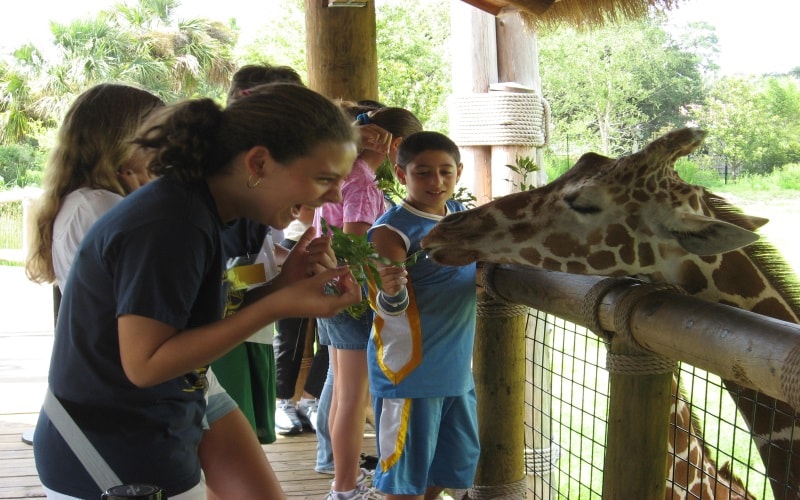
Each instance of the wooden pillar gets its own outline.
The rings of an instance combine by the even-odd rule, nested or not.
[[[520,13],[515,13],[496,18],[498,82],[515,82],[536,90],[539,96],[542,93],[538,61],[538,52],[534,34],[525,27]],[[528,184],[543,185],[546,181],[541,148],[521,146],[496,146],[492,148],[493,196],[498,197],[519,189],[512,189],[513,184],[518,186],[520,179],[504,165],[515,164],[517,156],[532,158],[541,169],[526,180]]]
[[[468,5],[461,0],[451,0],[451,42],[453,58],[452,63],[452,87],[454,94],[484,93],[488,91],[490,83],[497,83],[496,54],[496,41],[494,17]],[[460,150],[464,167],[461,182],[476,198],[479,205],[492,200],[491,155],[491,146],[461,146]]]
[[[475,338],[473,369],[475,379],[481,452],[474,482],[475,493],[486,492],[476,498],[524,498],[525,478],[523,446],[524,440],[525,334],[528,307],[510,304],[494,299],[479,285],[478,292],[478,311]],[[498,432],[498,424],[502,425],[502,432]]]
[[[326,96],[334,99],[339,98],[347,100],[378,99],[378,86],[377,63],[375,9],[374,0],[368,0],[363,7],[328,7],[328,0],[305,0],[306,16],[306,37],[308,80],[308,86]]]
[[[639,300],[647,293],[647,285],[613,288],[600,300],[613,304],[615,332],[608,347],[606,367],[609,372],[609,410],[603,480],[603,498],[611,500],[638,498],[665,498],[666,489],[667,453],[670,428],[670,410],[673,402],[672,389],[674,374],[667,366],[675,366],[675,362],[654,353],[647,352],[631,343],[632,332],[623,332],[631,327],[629,318],[627,323],[618,322],[619,309],[630,307],[629,302]],[[666,363],[655,363],[660,360]]]
[[[603,480],[603,498],[609,500],[625,500],[634,498],[663,499],[666,491],[667,451],[668,445],[670,406],[673,400],[671,393],[673,374],[633,375],[609,372],[609,412]],[[613,340],[609,349],[613,355],[642,355],[639,351],[622,341]]]

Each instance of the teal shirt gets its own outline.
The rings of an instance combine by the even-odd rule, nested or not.
[[[445,266],[434,263],[431,259],[420,259],[408,267],[409,279],[409,307],[398,316],[382,313],[378,308],[368,348],[370,389],[373,396],[384,398],[414,398],[459,396],[474,388],[471,365],[476,316],[475,263],[465,266]],[[376,221],[369,233],[369,238],[375,228],[384,226],[398,233],[405,242],[408,256],[420,249],[420,241],[442,217],[417,210],[406,203],[402,202],[390,209]],[[450,200],[446,203],[448,213],[466,210],[461,203]],[[370,301],[375,304],[374,290]]]

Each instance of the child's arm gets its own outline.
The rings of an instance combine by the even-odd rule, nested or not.
[[[380,266],[380,275],[382,283],[382,288],[378,294],[377,300],[379,308],[390,314],[400,314],[408,305],[408,297],[406,287],[407,281],[407,270],[401,266]],[[397,233],[382,225],[372,231],[371,240],[378,254],[383,257],[393,262],[405,262],[407,252],[403,240]]]

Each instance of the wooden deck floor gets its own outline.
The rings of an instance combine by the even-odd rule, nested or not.
[[[304,433],[297,436],[279,436],[275,443],[263,446],[288,498],[321,500],[329,490],[332,476],[320,474],[313,470],[316,452],[316,436],[312,433]],[[15,499],[44,498],[44,493],[34,466],[32,447],[22,442],[21,437],[22,432],[33,427],[30,422],[35,421],[36,414],[0,415],[0,499]],[[364,453],[375,454],[374,435],[366,434],[364,442]]]

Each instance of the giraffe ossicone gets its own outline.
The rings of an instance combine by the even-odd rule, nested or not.
[[[756,232],[768,219],[746,215],[725,200],[702,187],[685,183],[675,170],[675,161],[699,148],[707,132],[694,128],[685,128],[667,133],[635,153],[614,159],[594,153],[584,154],[569,171],[543,187],[507,195],[475,208],[445,217],[421,242],[435,262],[461,266],[476,261],[527,265],[553,271],[604,276],[633,276],[649,282],[674,284],[701,299],[727,304],[794,323],[800,322],[800,286],[794,273],[774,248],[760,240]],[[791,406],[728,381],[723,381],[754,436],[774,493],[779,498],[800,498],[800,420]],[[708,459],[688,467],[702,472],[679,486],[690,492],[700,484],[706,497],[747,498],[748,492],[734,481],[719,482],[715,464]],[[689,421],[689,410],[679,397],[674,400],[672,422]],[[670,436],[670,447],[684,448],[674,434]],[[688,432],[689,448],[703,444]],[[672,390],[677,395],[677,379]]]

